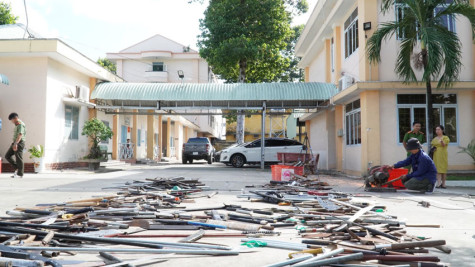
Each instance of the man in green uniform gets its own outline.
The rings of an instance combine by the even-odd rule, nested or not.
[[[16,177],[22,178],[24,173],[23,152],[25,147],[26,133],[26,129],[25,125],[19,118],[18,113],[11,113],[8,118],[15,126],[14,131],[13,142],[6,154],[5,157],[9,163],[13,165],[15,171],[11,178],[18,178]],[[15,155],[16,161],[13,158]]]
[[[412,127],[413,125],[413,130],[408,132],[404,135],[403,141],[403,145],[407,152],[407,141],[412,138],[415,138],[419,140],[420,144],[424,144],[426,142],[426,138],[424,133],[421,131],[422,125],[420,122],[416,121],[414,121]],[[407,157],[411,156],[411,154],[408,150],[407,155]],[[410,164],[409,166],[404,167],[410,170],[411,168]]]

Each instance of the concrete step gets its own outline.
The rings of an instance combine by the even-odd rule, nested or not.
[[[138,159],[136,162],[136,164],[151,164],[156,163],[156,161],[149,159]]]
[[[106,162],[101,162],[100,166],[103,167],[119,168],[120,167],[127,167],[131,166],[131,164],[123,161],[115,160],[109,160]]]

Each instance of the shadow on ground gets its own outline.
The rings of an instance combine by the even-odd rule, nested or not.
[[[121,173],[113,174],[113,178],[109,177],[103,178],[109,174],[94,174],[98,178],[85,179],[60,185],[36,189],[36,191],[50,191],[73,192],[101,192],[99,191],[110,192],[117,191],[119,186],[123,186],[126,182],[143,181],[148,178],[169,178],[174,177],[197,178],[212,190],[227,191],[239,191],[247,185],[262,185],[269,182],[270,178],[270,170],[261,171],[254,168],[247,168],[237,169],[230,167],[222,166],[216,166],[199,163],[195,165],[176,165],[164,167],[153,167],[137,169],[132,171],[126,171]],[[109,187],[117,187],[115,190]]]

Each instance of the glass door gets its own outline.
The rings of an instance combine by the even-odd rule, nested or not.
[[[127,143],[127,130],[128,130],[127,126],[122,125],[121,128],[121,143],[123,144]]]

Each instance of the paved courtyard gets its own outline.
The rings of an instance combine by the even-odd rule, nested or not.
[[[212,198],[197,201],[200,205],[218,203],[233,203],[249,207],[259,205],[269,205],[262,203],[252,203],[236,197],[246,185],[263,185],[271,179],[270,169],[262,171],[257,168],[236,169],[219,164],[196,163],[191,165],[171,165],[155,166],[137,165],[122,171],[95,173],[84,171],[69,171],[40,174],[27,174],[21,179],[11,179],[7,173],[0,174],[0,193],[2,201],[0,203],[0,213],[3,217],[6,211],[18,207],[30,207],[39,203],[57,203],[100,195],[113,194],[117,189],[102,189],[108,187],[120,186],[129,181],[158,177],[172,177],[181,176],[189,178],[198,178],[213,189],[219,190],[219,194]],[[447,240],[447,246],[452,247],[452,254],[448,255],[431,249],[432,253],[440,257],[443,262],[449,263],[453,266],[474,266],[475,258],[475,216],[474,199],[468,198],[475,193],[475,188],[452,187],[446,190],[437,190],[433,195],[425,195],[400,192],[396,193],[365,193],[360,179],[333,177],[322,175],[321,179],[329,183],[337,191],[353,193],[356,200],[376,202],[387,207],[387,212],[410,224],[437,224],[442,228],[407,228],[409,234]],[[281,249],[261,248],[258,253],[248,253],[237,256],[239,260],[234,257],[196,257],[186,256],[174,257],[167,265],[176,266],[193,263],[193,266],[217,266],[217,260],[220,266],[261,266],[285,259],[287,255]],[[214,242],[239,247],[238,239],[214,239],[205,239],[204,242]],[[283,230],[282,240],[293,240],[299,242],[293,229]],[[431,206],[427,209],[417,203],[423,200],[430,202]]]

